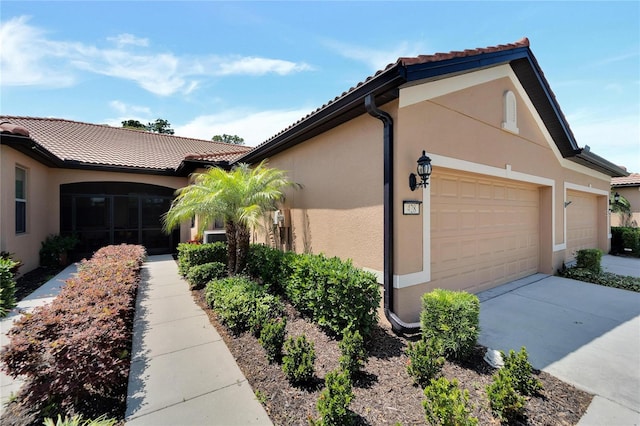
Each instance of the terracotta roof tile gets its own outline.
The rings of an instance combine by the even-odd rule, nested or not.
[[[185,160],[208,161],[213,162],[220,161],[224,161],[231,162],[245,154],[252,148],[247,147],[244,149],[239,149],[234,151],[214,153],[192,153],[185,155]]]
[[[615,187],[622,186],[640,186],[640,173],[632,173],[628,176],[624,177],[614,177],[611,182],[611,186]]]
[[[2,116],[0,120],[4,131],[7,122],[14,126],[24,128],[32,139],[58,157],[63,160],[88,164],[131,167],[147,169],[177,169],[187,153],[199,152],[201,156],[216,155],[229,158],[243,150],[236,145],[176,136],[80,122],[54,118],[45,118]],[[247,146],[243,153],[251,149]]]
[[[462,51],[454,51],[446,53],[438,53],[431,55],[420,55],[416,57],[401,57],[394,63],[388,64],[384,69],[376,71],[373,75],[368,77],[340,95],[329,101],[263,142],[255,148],[261,147],[269,143],[284,133],[293,128],[354,91],[383,73],[398,65],[408,66],[423,63],[441,61],[449,59],[465,57],[486,53],[505,51],[518,48],[529,47],[530,43],[528,38],[525,37],[514,43],[504,44],[481,48],[469,49]]]

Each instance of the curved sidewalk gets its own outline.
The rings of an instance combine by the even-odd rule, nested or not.
[[[221,337],[210,323],[207,315],[194,301],[186,283],[178,274],[176,263],[170,255],[149,257],[144,266],[143,277],[137,298],[132,352],[132,361],[129,379],[126,416],[126,425],[268,425],[272,424],[261,404],[257,401],[251,388]]]

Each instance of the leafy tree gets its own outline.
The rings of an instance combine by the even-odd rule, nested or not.
[[[147,126],[146,126],[139,121],[138,120],[128,119],[130,120],[126,120],[122,121],[122,127],[131,129],[142,130],[147,130]]]
[[[173,135],[175,130],[170,127],[171,126],[168,120],[159,118],[154,122],[149,122],[146,127],[148,131],[158,133],[165,134],[169,134]]]
[[[284,171],[268,167],[266,160],[253,168],[243,163],[237,165],[230,172],[217,168],[210,168],[205,173],[193,173],[191,185],[179,189],[170,209],[163,217],[164,230],[168,233],[182,222],[190,220],[195,215],[201,218],[199,231],[200,233],[217,219],[224,221],[228,250],[228,268],[230,275],[243,271],[246,263],[250,240],[250,228],[261,225],[263,215],[270,210],[275,210],[277,202],[283,199],[285,187],[299,187],[288,179]]]
[[[220,142],[238,145],[244,145],[244,140],[243,138],[238,136],[239,135],[232,135],[225,134],[221,135],[216,135],[212,137],[212,141]]]

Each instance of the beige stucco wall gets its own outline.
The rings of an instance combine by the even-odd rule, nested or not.
[[[455,90],[430,98],[429,91],[417,86],[401,89],[399,109],[396,122],[396,221],[395,274],[403,275],[419,274],[427,269],[423,263],[422,218],[402,215],[402,201],[414,199],[426,201],[425,206],[429,206],[429,200],[424,200],[422,190],[413,192],[408,188],[407,177],[410,172],[415,172],[416,161],[423,149],[432,157],[433,173],[437,176],[441,160],[444,167],[451,167],[452,162],[463,165],[459,169],[481,175],[487,170],[518,180],[523,179],[539,188],[539,222],[540,230],[539,272],[552,273],[567,259],[564,203],[568,190],[582,190],[597,198],[598,246],[608,251],[608,217],[605,199],[611,178],[560,158],[555,147],[549,144],[548,136],[540,125],[540,120],[531,112],[513,80],[506,76],[459,90]],[[396,289],[395,311],[406,321],[416,320],[420,310],[420,294],[443,284],[433,279],[424,283]],[[503,115],[503,95],[508,89],[517,95],[517,124],[520,131],[516,134],[502,129]],[[437,223],[430,222],[431,234],[438,232]],[[424,100],[416,101],[423,94]],[[453,286],[448,280],[447,287]]]
[[[382,123],[368,115],[363,115],[355,119],[272,157],[269,161],[270,166],[286,170],[291,180],[302,185],[300,189],[288,190],[284,206],[290,208],[292,249],[297,252],[324,253],[329,256],[352,259],[357,266],[382,271],[383,267],[383,192]],[[257,242],[265,242],[264,231],[257,238]]]
[[[187,185],[187,179],[182,177],[162,176],[142,174],[50,168],[3,144],[0,148],[2,155],[0,159],[1,201],[0,250],[6,250],[15,253],[15,257],[25,263],[19,272],[23,273],[38,267],[40,243],[50,234],[57,234],[60,230],[60,185],[69,183],[107,181],[116,182],[132,182],[158,185],[176,189]],[[14,186],[16,165],[27,169],[27,233],[15,235],[15,190]],[[190,239],[190,224],[183,224],[180,235],[181,241]]]
[[[631,219],[632,225],[635,220],[635,226],[640,226],[640,185],[635,187],[621,187],[612,189],[612,193],[618,192],[618,193],[629,201],[631,207],[632,215]],[[611,213],[611,226],[622,226],[621,216],[619,213]]]

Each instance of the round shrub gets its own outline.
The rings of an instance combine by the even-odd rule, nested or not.
[[[211,262],[203,264],[192,266],[187,275],[187,280],[189,283],[191,290],[195,290],[202,289],[208,282],[225,277],[227,272],[225,264],[220,262]]]
[[[353,413],[347,408],[354,397],[352,386],[348,373],[343,371],[330,371],[325,378],[325,387],[320,396],[317,403],[317,408],[321,416],[321,424],[324,426],[343,426],[354,425],[355,421]]]
[[[342,355],[339,358],[339,363],[342,370],[346,372],[349,377],[353,377],[357,373],[361,371],[367,360],[367,354],[362,336],[358,330],[353,332],[347,328],[343,333],[343,337],[338,345]]]
[[[265,350],[270,363],[274,362],[280,359],[282,355],[282,350],[286,333],[286,318],[269,319],[263,326],[258,340]]]
[[[283,364],[282,368],[289,381],[294,384],[300,384],[309,382],[314,376],[315,351],[313,342],[307,340],[304,334],[295,339],[291,337],[285,341],[284,346]]]
[[[423,401],[427,423],[431,425],[439,425],[446,426],[450,425],[463,426],[474,426],[478,424],[478,419],[470,415],[470,411],[468,405],[469,396],[468,391],[460,389],[456,379],[450,382],[447,378],[442,377],[438,379],[432,379],[429,384],[424,390],[425,399]]]
[[[445,361],[442,355],[443,349],[442,343],[437,339],[432,339],[426,340],[424,338],[414,344],[409,341],[406,353],[409,358],[407,366],[407,373],[413,378],[415,383],[424,388],[428,384],[430,380],[436,377],[440,372]]]

